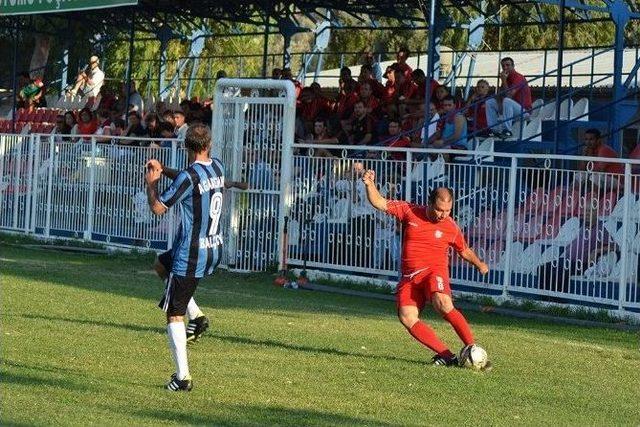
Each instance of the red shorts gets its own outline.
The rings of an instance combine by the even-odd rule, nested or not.
[[[436,267],[434,268],[428,268],[412,276],[403,276],[401,280],[397,285],[396,302],[398,308],[405,305],[416,306],[421,311],[424,307],[426,302],[431,300],[431,295],[436,292],[440,292],[451,296],[450,281],[447,267]]]

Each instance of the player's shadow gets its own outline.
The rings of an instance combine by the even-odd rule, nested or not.
[[[188,411],[181,411],[177,409],[133,410],[134,415],[150,419],[154,422],[160,422],[165,423],[169,420],[180,424],[201,425],[248,426],[253,425],[281,425],[286,421],[286,425],[336,425],[355,426],[360,425],[385,427],[394,425],[373,420],[309,409],[304,409],[259,405],[242,404],[234,405],[216,402],[216,414],[210,414],[206,415]]]
[[[339,356],[345,356],[379,360],[396,361],[422,365],[426,364],[425,360],[418,360],[410,359],[394,356],[357,353],[350,352],[334,348],[320,347],[314,347],[295,344],[285,343],[268,339],[254,339],[245,337],[224,335],[213,333],[206,335],[213,338],[236,344],[241,344],[255,346],[266,346],[311,353],[318,353]]]
[[[136,332],[148,332],[162,334],[166,333],[166,329],[159,327],[122,323],[112,322],[98,320],[71,318],[52,316],[47,316],[35,314],[25,314],[20,317],[31,319],[53,321],[71,322],[72,323],[96,326],[124,329]]]
[[[0,383],[13,384],[31,387],[47,387],[62,388],[74,391],[88,391],[94,390],[85,383],[87,382],[68,380],[70,379],[58,378],[45,378],[35,375],[27,373],[22,373],[10,372],[4,369],[0,369]]]

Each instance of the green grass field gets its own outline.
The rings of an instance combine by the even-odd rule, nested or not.
[[[535,322],[478,313],[466,313],[480,342],[488,351],[495,365],[493,372],[486,374],[455,368],[436,368],[426,365],[432,355],[411,339],[394,316],[394,305],[389,302],[272,287],[272,276],[220,273],[202,282],[195,297],[212,321],[212,329],[201,341],[189,346],[190,365],[195,387],[192,393],[173,394],[161,388],[173,370],[167,346],[162,312],[155,307],[163,286],[150,270],[151,257],[136,255],[111,256],[74,254],[7,246],[7,237],[0,236],[1,301],[0,425],[187,425],[449,425],[453,424],[502,425],[638,425],[640,421],[640,357],[637,334]],[[449,325],[429,312],[426,317],[456,351],[461,345]]]

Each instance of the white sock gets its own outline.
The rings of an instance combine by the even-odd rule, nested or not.
[[[191,298],[188,303],[187,308],[187,315],[190,321],[196,318],[204,315],[203,313],[195,302],[196,301],[192,298]]]
[[[169,346],[176,368],[176,372],[178,380],[182,380],[189,375],[187,356],[186,331],[185,324],[182,322],[172,322],[167,324],[167,329]]]

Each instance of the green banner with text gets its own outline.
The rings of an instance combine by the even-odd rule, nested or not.
[[[58,13],[84,10],[109,8],[123,6],[135,5],[139,2],[136,0],[0,0],[0,16],[51,13]]]

